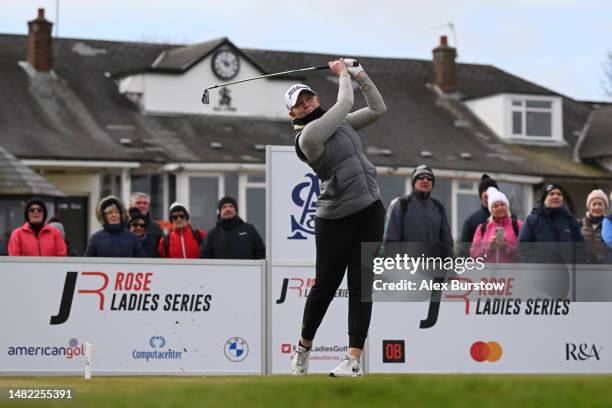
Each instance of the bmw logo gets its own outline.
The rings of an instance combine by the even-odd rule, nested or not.
[[[230,361],[237,362],[243,361],[247,357],[249,349],[248,344],[243,338],[239,337],[232,337],[225,342],[224,351],[226,356]]]

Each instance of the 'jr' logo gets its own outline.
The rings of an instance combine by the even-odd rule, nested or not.
[[[315,222],[316,200],[320,194],[319,180],[316,175],[309,173],[304,176],[310,180],[297,184],[291,194],[293,203],[301,209],[301,213],[298,217],[291,215],[291,235],[287,239],[308,239],[303,233],[307,234],[314,235],[315,231]]]

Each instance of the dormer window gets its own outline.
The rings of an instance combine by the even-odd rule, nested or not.
[[[561,97],[554,95],[535,95],[503,93],[486,97],[465,101],[466,105],[494,132],[503,140],[509,143],[546,145],[551,146],[561,146],[566,145],[563,135],[563,101]]]
[[[552,102],[543,100],[519,99],[512,99],[511,105],[512,115],[512,137],[552,137]]]

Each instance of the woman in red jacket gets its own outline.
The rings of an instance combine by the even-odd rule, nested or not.
[[[67,256],[67,248],[64,240],[60,232],[56,229],[47,225],[45,222],[47,215],[47,207],[41,199],[33,198],[27,202],[24,213],[26,223],[12,232],[8,245],[8,252],[9,256]]]
[[[203,240],[205,236],[205,232],[193,227],[189,224],[189,213],[184,205],[179,203],[173,203],[170,207],[170,217],[173,227],[169,234],[161,238],[159,242],[159,253],[161,258],[200,258],[200,253]]]

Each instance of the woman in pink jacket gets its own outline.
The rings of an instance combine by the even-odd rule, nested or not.
[[[47,215],[47,208],[43,201],[35,197],[27,202],[24,214],[26,223],[12,232],[8,245],[8,252],[9,256],[66,256],[67,252],[67,248],[64,240],[60,232],[55,228],[48,226],[45,222]]]
[[[494,263],[509,263],[518,261],[518,251],[517,249],[519,232],[523,225],[523,221],[518,220],[511,216],[508,199],[506,195],[493,187],[491,187],[487,190],[488,200],[488,207],[491,214],[487,223],[478,226],[474,235],[470,252],[471,258],[483,257],[485,262]]]

